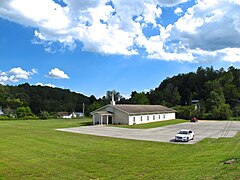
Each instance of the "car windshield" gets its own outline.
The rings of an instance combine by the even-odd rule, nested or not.
[[[188,131],[181,131],[177,134],[188,134]]]

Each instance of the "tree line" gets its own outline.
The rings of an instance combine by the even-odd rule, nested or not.
[[[28,117],[30,118],[36,116],[47,116],[56,117],[58,112],[67,112],[80,111],[81,113],[83,106],[83,102],[87,106],[91,103],[90,98],[82,94],[76,93],[71,91],[67,89],[53,88],[45,86],[31,86],[27,83],[16,86],[8,86],[0,85],[0,105],[3,111],[7,116]]]
[[[192,72],[184,74],[179,74],[170,78],[167,78],[161,82],[159,86],[147,92],[131,92],[130,98],[123,98],[120,93],[114,90],[106,92],[106,95],[97,99],[93,94],[89,97],[79,93],[72,92],[68,89],[64,89],[38,86],[31,86],[27,83],[16,86],[0,85],[0,104],[5,114],[9,116],[14,115],[18,117],[31,116],[29,117],[37,116],[41,117],[50,116],[56,116],[57,112],[65,111],[69,112],[78,111],[82,112],[83,102],[85,105],[85,112],[88,116],[90,112],[107,104],[111,101],[113,92],[118,104],[159,104],[174,108],[178,111],[177,116],[180,118],[190,119],[193,115],[203,119],[228,119],[233,116],[240,116],[240,70],[232,66],[225,70],[222,68],[218,70],[214,70],[212,66],[207,68],[199,67],[196,72]],[[193,100],[199,101],[199,108],[195,109],[193,105]]]
[[[240,70],[232,66],[225,70],[222,68],[218,70],[214,70],[212,66],[207,68],[199,67],[196,72],[192,72],[184,74],[179,74],[170,78],[166,78],[158,87],[147,92],[139,92],[133,91],[130,98],[126,99],[124,98],[118,93],[119,104],[150,104],[155,105],[159,104],[176,109],[178,118],[190,119],[191,117],[195,116],[201,119],[228,119],[233,116],[236,117],[240,116]],[[112,93],[109,91],[105,96],[97,101],[95,101],[92,109],[94,109],[108,103],[111,97],[108,95]],[[199,101],[197,110],[193,104],[193,100]]]

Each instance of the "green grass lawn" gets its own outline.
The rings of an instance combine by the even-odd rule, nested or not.
[[[240,163],[226,165],[221,162],[234,158],[240,158],[240,132],[233,138],[207,139],[193,145],[176,144],[120,139],[94,136],[63,132],[54,130],[57,128],[71,127],[80,125],[81,120],[68,120],[54,120],[0,121],[0,179],[12,180],[37,179],[98,179],[182,179],[240,179]]]
[[[143,124],[129,125],[114,125],[112,126],[127,128],[145,129],[152,128],[160,127],[164,126],[177,124],[182,123],[189,122],[188,120],[176,119],[174,120],[170,120],[162,121],[147,123]]]

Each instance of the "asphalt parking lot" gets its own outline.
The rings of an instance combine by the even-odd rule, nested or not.
[[[194,140],[188,142],[183,144],[193,144],[202,140],[205,138],[233,137],[236,133],[240,131],[240,122],[230,121],[200,121],[196,123],[189,122],[173,125],[162,127],[147,129],[138,129],[122,128],[102,125],[90,126],[85,126],[70,128],[57,129],[57,130],[67,132],[77,133],[84,134],[99,136],[104,136],[108,137],[128,139],[139,140],[145,140],[150,141],[163,142],[182,143],[180,142],[175,142],[174,139],[176,133],[182,129],[190,129],[194,131],[195,135]]]

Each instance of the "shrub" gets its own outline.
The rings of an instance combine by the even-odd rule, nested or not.
[[[227,104],[223,104],[223,103],[218,106],[220,107],[217,107],[211,110],[207,115],[207,119],[222,120],[226,120],[230,119],[231,115],[232,115],[232,111],[230,110],[230,106]]]
[[[191,117],[195,115],[195,113],[194,106],[178,106],[174,108],[177,110],[177,118],[182,119],[191,119]]]
[[[16,109],[16,113],[18,118],[33,117],[34,115],[31,110],[30,107],[20,107]]]
[[[37,117],[33,116],[25,116],[20,119],[28,120],[32,119],[31,120],[35,119],[39,119]]]
[[[0,120],[9,120],[9,117],[7,116],[0,116]]]
[[[51,117],[49,113],[46,111],[41,111],[40,113],[40,117],[39,115],[40,119],[44,119],[45,120],[50,118]]]
[[[240,105],[236,106],[233,108],[233,116],[236,117],[240,116]]]

